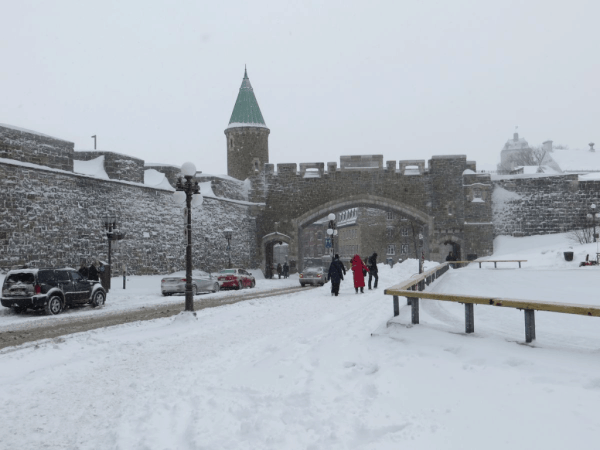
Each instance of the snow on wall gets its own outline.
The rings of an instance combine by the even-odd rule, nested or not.
[[[183,210],[172,202],[172,192],[121,181],[100,179],[56,170],[46,170],[22,164],[12,164],[0,161],[0,270],[5,270],[13,265],[36,261],[38,266],[79,266],[81,260],[108,259],[107,252],[108,245],[103,224],[105,214],[115,214],[119,217],[120,229],[127,237],[113,246],[113,268],[119,271],[123,263],[127,265],[129,274],[164,273],[184,269],[184,223]],[[234,229],[232,242],[232,257],[234,265],[256,268],[256,224],[245,206],[207,198],[201,208],[192,210],[194,268],[217,271],[227,263],[226,241],[221,233],[224,228]]]
[[[104,169],[104,157],[103,155],[89,161],[85,161],[73,160],[73,172],[91,176],[98,178],[105,179],[109,179],[108,175]]]

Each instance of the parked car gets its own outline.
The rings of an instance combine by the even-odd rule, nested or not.
[[[44,309],[47,314],[56,315],[68,307],[83,305],[90,305],[96,307],[104,306],[106,299],[106,292],[99,282],[85,279],[75,269],[65,268],[63,269],[19,269],[9,271],[4,280],[1,299],[2,306],[11,308],[16,312],[24,312],[28,309],[39,310]]]
[[[254,276],[244,269],[234,268],[230,269],[223,269],[219,272],[218,279],[221,284],[222,288],[236,289],[249,288],[254,288],[256,284]]]
[[[303,272],[299,274],[299,280],[302,287],[308,284],[314,285],[318,285],[323,286],[327,281],[327,274],[323,268],[324,267],[309,267],[305,268]]]
[[[201,270],[192,270],[192,293],[195,295],[201,292],[218,292],[221,286],[219,280],[214,277],[210,274]],[[163,296],[168,296],[180,293],[185,293],[186,277],[186,271],[181,271],[169,275],[161,279],[161,291]]]

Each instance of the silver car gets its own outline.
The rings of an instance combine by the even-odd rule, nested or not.
[[[220,289],[220,284],[216,277],[212,277],[212,275],[201,270],[193,270],[192,275],[192,289],[193,295],[202,292],[218,292]],[[185,294],[186,276],[185,270],[168,275],[161,280],[161,291],[163,296],[168,296],[180,293]]]
[[[315,285],[319,285],[323,286],[327,281],[327,274],[322,267],[307,267],[303,272],[299,274],[299,280],[302,287],[308,284]]]

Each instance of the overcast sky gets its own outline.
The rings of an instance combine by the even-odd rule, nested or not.
[[[500,150],[518,125],[520,135],[534,145],[548,139],[577,148],[586,148],[589,141],[600,142],[600,34],[598,1],[464,1],[226,1],[154,1],[150,0],[54,1],[7,0],[2,4],[0,35],[0,122],[27,128],[75,142],[75,149],[93,149],[92,135],[98,135],[98,148],[128,154],[148,161],[180,165],[189,159],[204,173],[227,173],[225,130],[241,84],[245,64],[265,121],[270,129],[270,163],[339,161],[339,155],[384,154],[384,160],[427,159],[436,154],[465,154],[482,168],[490,168],[498,162]]]

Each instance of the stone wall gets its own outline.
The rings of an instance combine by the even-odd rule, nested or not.
[[[0,125],[0,158],[5,158],[44,166],[67,171],[73,171],[73,162],[74,144],[66,141],[31,131],[18,129]]]
[[[75,151],[73,156],[75,160],[88,161],[104,155],[104,168],[107,174],[110,179],[129,181],[140,183],[144,183],[144,161],[140,159],[118,153],[107,151]]]
[[[178,177],[182,175],[180,166],[170,165],[166,165],[151,163],[145,163],[144,168],[145,170],[149,169],[153,169],[164,174],[172,187],[176,187]]]
[[[533,235],[555,233],[567,231],[586,222],[585,215],[591,212],[590,204],[596,204],[600,209],[600,180],[594,181],[580,181],[577,174],[554,176],[512,176],[499,177],[493,181],[493,222],[495,235]]]
[[[107,261],[108,242],[104,231],[103,218],[106,214],[117,214],[121,223],[120,230],[127,237],[116,245],[113,252],[113,268],[119,269],[124,262],[131,274],[166,273],[184,268],[184,217],[182,208],[173,205],[171,200],[172,192],[128,183],[54,171],[43,167],[31,168],[18,163],[0,162],[0,269],[5,270],[14,265],[33,261],[38,266],[65,266],[78,267],[82,259]],[[231,244],[233,265],[256,268],[256,222],[249,214],[249,207],[206,198],[202,207],[193,211],[194,268],[218,270],[227,264],[226,242],[222,233],[223,228],[231,228],[234,232]]]
[[[395,162],[379,169],[353,170],[338,170],[332,162],[327,164],[327,171],[299,172],[296,164],[278,164],[276,172],[272,164],[265,165],[264,170],[251,178],[252,185],[249,195],[249,201],[266,203],[266,207],[257,220],[257,241],[275,230],[275,223],[279,223],[278,231],[289,236],[297,246],[299,229],[332,212],[339,212],[352,207],[363,207],[390,210],[413,220],[423,226],[428,248],[427,258],[442,261],[446,255],[445,241],[456,243],[469,252],[482,256],[491,254],[493,241],[491,219],[491,201],[478,205],[466,205],[469,190],[464,187],[463,172],[475,166],[462,155],[450,156],[434,156],[429,162],[429,170],[418,169],[409,174],[396,170]],[[301,249],[290,246],[290,258],[296,259],[302,254]],[[472,220],[467,235],[465,230],[467,217]],[[489,174],[484,181],[489,184]]]

